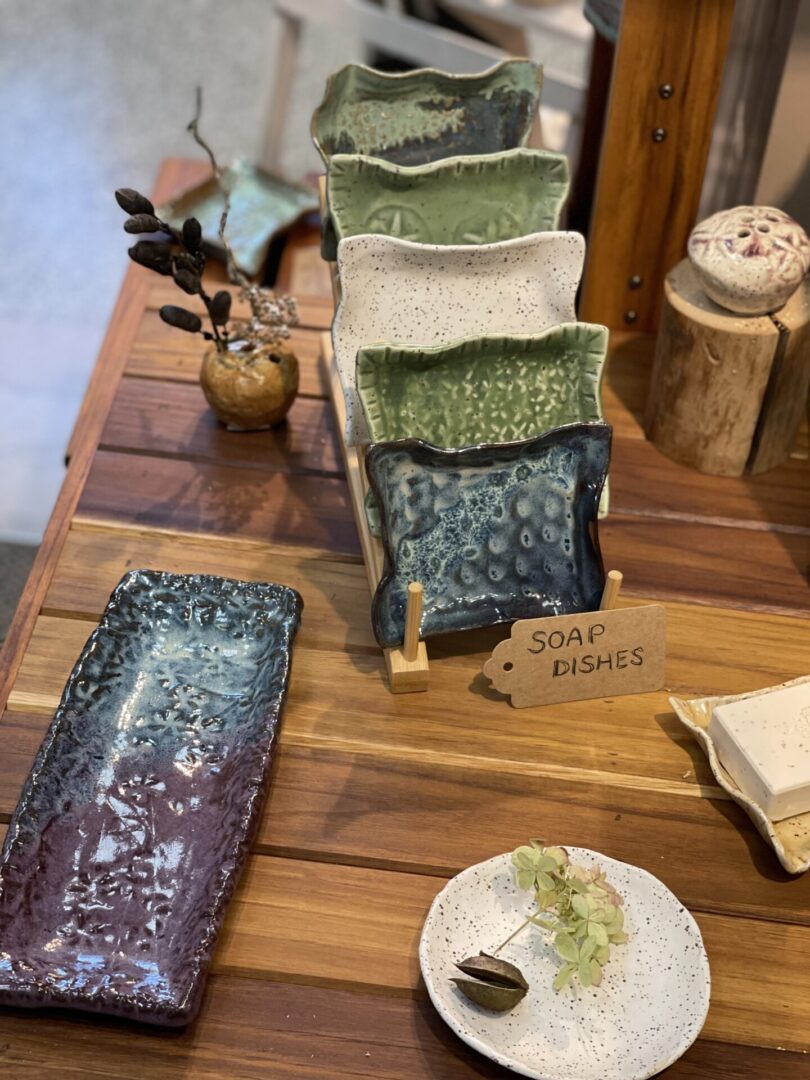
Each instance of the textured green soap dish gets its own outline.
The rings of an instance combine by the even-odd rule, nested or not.
[[[448,345],[429,347],[384,344],[362,347],[357,355],[357,385],[372,441],[391,441],[402,438],[417,438],[444,448],[516,441],[568,423],[602,420],[600,384],[608,337],[606,327],[585,323],[565,323],[536,335],[493,335],[462,340]]]
[[[570,186],[567,156],[549,151],[518,148],[496,154],[446,159],[426,165],[408,167],[361,155],[335,155],[329,164],[327,192],[328,210],[324,223],[322,254],[325,259],[335,261],[338,242],[346,236],[373,233],[389,235],[416,242],[436,244],[482,244],[558,228],[560,211]]]
[[[542,83],[542,67],[526,60],[506,60],[481,73],[460,76],[429,68],[394,74],[377,71],[362,65],[350,64],[329,77],[323,101],[313,114],[311,130],[313,141],[327,166],[334,154],[364,154],[406,165],[418,165],[452,156],[491,153],[525,145],[538,108]]]
[[[356,383],[372,442],[384,442],[413,437],[443,448],[518,441],[573,422],[602,420],[601,381],[609,334],[604,326],[585,323],[564,323],[537,335],[493,335],[467,339],[447,345],[430,347],[382,344],[363,347],[357,353]],[[376,534],[380,520],[371,500],[366,500],[370,527]],[[605,516],[609,507],[607,485],[601,498],[600,515]]]

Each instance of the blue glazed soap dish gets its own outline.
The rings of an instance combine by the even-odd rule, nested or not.
[[[385,565],[371,608],[376,641],[384,648],[398,647],[403,640],[408,583],[416,581],[424,587],[424,601],[420,631],[422,637],[528,618],[565,614],[598,609],[604,586],[604,572],[596,530],[597,510],[609,463],[611,428],[604,423],[579,423],[560,427],[524,441],[446,450],[412,439],[373,445],[366,456],[367,475],[380,509]]]

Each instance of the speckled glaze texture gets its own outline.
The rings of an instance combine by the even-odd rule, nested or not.
[[[62,1006],[118,1015],[167,1026],[185,1025],[196,1014],[217,932],[248,852],[269,779],[271,752],[290,669],[290,653],[302,606],[299,594],[283,586],[146,570],[129,572],[120,582],[74,668],[15,811],[0,858],[0,1003],[21,1006]]]
[[[798,874],[810,870],[810,812],[774,822],[768,817],[763,808],[746,795],[722,766],[708,729],[713,710],[720,705],[766,694],[774,690],[804,684],[810,681],[809,675],[789,682],[739,695],[713,696],[696,699],[687,699],[671,696],[669,701],[678,718],[692,734],[706,754],[713,773],[719,785],[746,811],[763,838],[772,846],[781,864],[789,873]]]
[[[518,927],[532,907],[530,894],[516,885],[508,853],[466,869],[447,884],[434,901],[423,928],[419,951],[421,970],[433,1004],[450,1028],[476,1050],[516,1073],[539,1080],[646,1080],[677,1060],[697,1038],[708,1012],[711,984],[708,960],[698,926],[690,914],[664,884],[646,871],[589,850],[568,847],[572,861],[587,868],[600,867],[622,896],[628,942],[613,949],[600,988],[554,990],[550,984],[561,962],[543,932],[528,927],[498,953],[499,958],[518,965],[530,985],[527,995],[511,1012],[496,1015],[473,1004],[451,982],[456,962],[480,949],[492,952]]]
[[[417,244],[385,236],[362,235],[342,240],[337,251],[342,296],[331,328],[334,352],[347,407],[346,440],[349,445],[365,444],[369,437],[354,378],[359,348],[381,342],[426,346],[447,344],[464,337],[498,334],[519,335],[537,334],[553,326],[576,321],[574,302],[582,271],[585,244],[581,235],[569,232],[544,232],[502,242],[475,246],[445,246]]]
[[[372,623],[377,642],[384,647],[399,646],[403,639],[408,583],[418,580],[424,589],[421,637],[474,628],[515,620],[598,609],[604,585],[604,573],[596,535],[597,508],[609,461],[611,428],[604,424],[573,424],[525,441],[446,451],[417,440],[374,444],[365,458],[371,487],[379,505],[385,559],[383,575],[372,602]]]
[[[239,159],[225,170],[225,181],[229,186],[231,202],[226,235],[238,264],[248,275],[257,275],[263,269],[271,242],[304,215],[318,210],[318,198],[312,190],[291,184],[260,169],[246,161]],[[179,229],[187,217],[194,216],[201,222],[206,251],[224,262],[226,253],[219,237],[219,228],[224,199],[218,183],[212,178],[186,192],[158,209],[159,217]]]
[[[335,155],[330,162],[327,185],[328,208],[322,238],[322,257],[334,262],[339,239],[364,233],[389,235],[416,242],[438,244],[478,244],[494,242],[558,228],[560,212],[570,187],[567,156],[549,151],[520,148],[486,156],[458,157],[418,167],[402,167],[374,158],[357,155]]]
[[[707,295],[722,307],[740,314],[759,315],[779,310],[798,287],[810,267],[810,240],[802,227],[783,211],[771,207],[742,206],[716,213],[697,225],[690,235],[688,243],[689,259]]]
[[[312,139],[327,167],[333,154],[363,154],[405,165],[419,165],[453,156],[490,153],[525,145],[538,109],[542,84],[542,67],[525,60],[506,60],[479,74],[455,75],[428,67],[394,75],[351,63],[328,78],[323,101],[312,116]]]

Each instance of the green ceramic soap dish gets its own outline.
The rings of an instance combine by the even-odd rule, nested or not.
[[[351,63],[329,77],[323,101],[312,116],[312,138],[327,167],[334,154],[366,154],[404,165],[419,165],[453,156],[492,153],[525,145],[538,108],[542,83],[542,67],[527,60],[504,60],[481,74],[455,75],[429,68],[393,74]]]
[[[467,339],[447,345],[428,347],[384,344],[362,347],[357,354],[356,383],[372,442],[384,442],[413,437],[445,449],[522,440],[570,423],[602,420],[601,381],[609,334],[604,326],[585,323],[564,323],[537,335],[493,335]],[[378,535],[379,517],[371,499],[366,506],[370,529]],[[607,515],[609,498],[606,484],[600,504],[600,516]]]
[[[570,188],[567,156],[544,150],[518,148],[495,154],[451,158],[425,165],[408,167],[361,155],[334,155],[329,165],[327,189],[328,213],[323,221],[322,254],[326,260],[335,261],[338,242],[346,236],[373,233],[429,244],[482,244],[557,229],[561,208]]]
[[[302,217],[318,208],[318,199],[314,192],[302,186],[294,185],[261,169],[242,159],[238,159],[224,170],[224,181],[231,194],[231,207],[227,225],[227,236],[238,265],[247,275],[254,276],[262,271],[272,241]],[[194,215],[201,222],[206,252],[224,263],[225,251],[219,238],[219,227],[224,201],[221,188],[213,176],[159,207],[159,216],[176,228],[181,228],[185,219]]]

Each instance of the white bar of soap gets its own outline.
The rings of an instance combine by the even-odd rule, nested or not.
[[[718,706],[714,709],[709,726],[709,733],[721,763],[742,791],[774,821],[810,811],[810,682]]]

